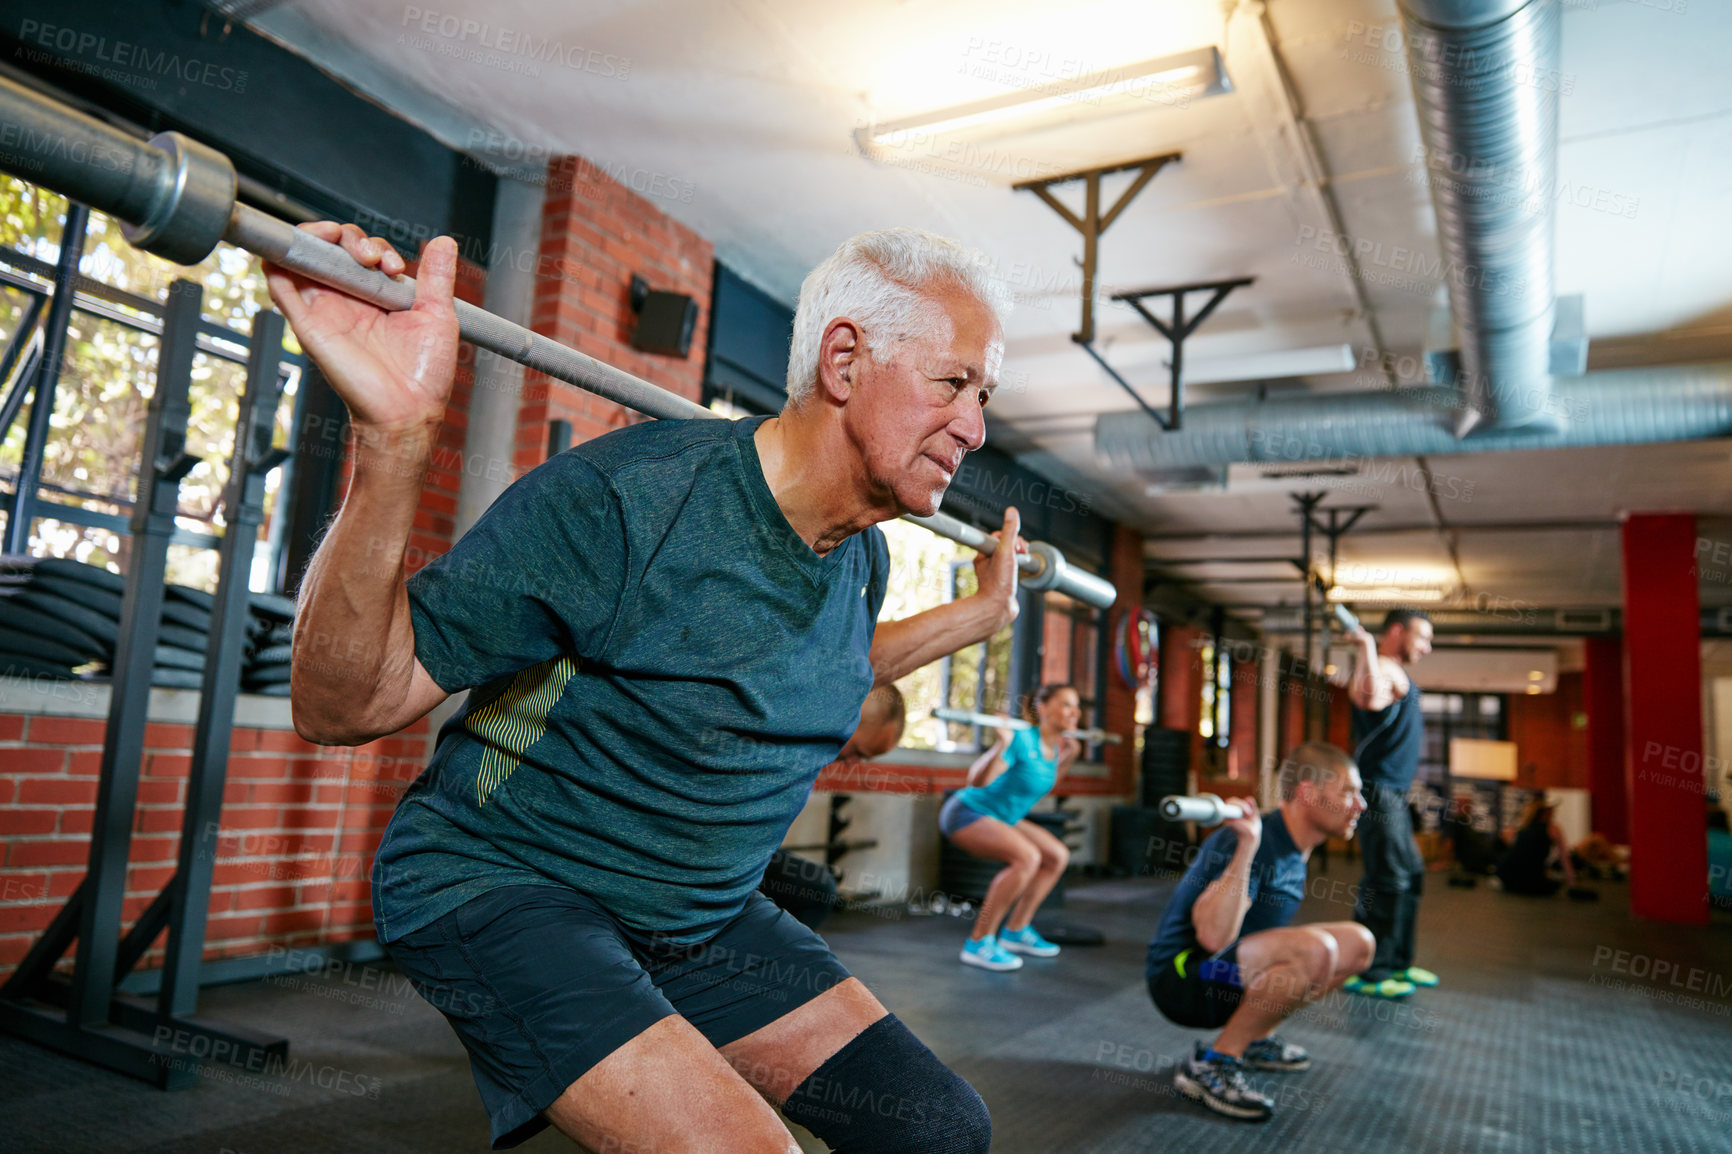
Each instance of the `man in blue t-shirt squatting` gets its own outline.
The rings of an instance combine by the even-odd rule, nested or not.
[[[1284,1020],[1364,968],[1377,948],[1371,933],[1355,921],[1289,926],[1304,898],[1309,852],[1331,836],[1349,838],[1366,808],[1358,768],[1344,751],[1324,742],[1308,742],[1297,747],[1279,766],[1280,807],[1263,818],[1249,799],[1240,802],[1244,816],[1228,821],[1204,842],[1170,898],[1147,954],[1146,977],[1155,1005],[1167,1019],[1187,1027],[1221,1029],[1212,1045],[1196,1042],[1193,1055],[1175,1068],[1175,1085],[1183,1093],[1228,1117],[1258,1121],[1270,1118],[1275,1102],[1248,1082],[1244,1070],[1299,1071],[1311,1064],[1305,1051],[1276,1037],[1272,1031]]]
[[[404,555],[454,375],[459,334],[451,298],[457,248],[443,237],[423,249],[414,308],[393,314],[269,267],[272,296],[349,410],[354,436],[351,486],[300,586],[291,699],[297,732],[316,742],[357,745],[400,730],[458,691],[471,691],[388,824],[372,874],[377,935],[422,994],[445,1014],[467,1050],[496,1148],[514,1146],[550,1124],[593,1151],[799,1153],[772,1103],[839,1152],[987,1152],[992,1128],[983,1102],[836,960],[822,940],[755,891],[770,855],[855,726],[867,691],[995,633],[1015,617],[1018,514],[1008,509],[999,537],[1016,545],[976,559],[979,593],[907,619],[878,623],[890,562],[878,521],[936,511],[965,454],[985,443],[983,409],[997,383],[1009,297],[978,254],[918,229],[894,229],[853,237],[805,279],[794,322],[786,408],[770,419],[646,421],[573,447],[517,480],[451,550],[405,581]],[[303,225],[391,276],[405,271],[397,252],[354,225]]]

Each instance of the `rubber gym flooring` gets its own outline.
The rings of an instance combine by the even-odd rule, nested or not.
[[[1109,941],[1003,975],[962,968],[954,959],[966,926],[960,917],[842,913],[825,925],[826,936],[848,966],[982,1093],[994,1116],[996,1153],[1129,1154],[1142,1151],[1491,1152],[1699,1152],[1732,1150],[1732,917],[1719,913],[1708,929],[1642,923],[1629,918],[1626,887],[1603,882],[1599,904],[1517,898],[1486,889],[1452,890],[1435,874],[1421,910],[1421,962],[1442,974],[1444,986],[1397,1005],[1335,995],[1290,1023],[1285,1035],[1312,1050],[1314,1068],[1301,1074],[1258,1076],[1277,1093],[1277,1116],[1262,1126],[1221,1119],[1172,1092],[1171,1066],[1197,1035],[1158,1018],[1142,984],[1142,950],[1171,882],[1146,879],[1073,884],[1061,919],[1100,928]],[[441,1019],[389,970],[359,966],[339,976],[265,981],[206,990],[201,1013],[287,1035],[301,1074],[241,1085],[205,1078],[192,1090],[167,1094],[10,1038],[0,1038],[0,1151],[126,1154],[318,1154],[329,1151],[432,1154],[486,1150],[486,1129],[461,1049]],[[1358,866],[1337,861],[1331,874],[1314,867],[1303,921],[1346,918]],[[523,1146],[527,1152],[574,1149],[551,1131]]]

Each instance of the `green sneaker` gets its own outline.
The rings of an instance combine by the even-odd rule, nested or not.
[[[1439,986],[1440,980],[1436,973],[1420,967],[1410,967],[1392,976],[1418,987],[1432,988]]]
[[[1415,992],[1416,986],[1410,982],[1392,977],[1376,982],[1370,982],[1356,975],[1344,981],[1342,988],[1346,991],[1365,996],[1393,1000],[1410,996]]]

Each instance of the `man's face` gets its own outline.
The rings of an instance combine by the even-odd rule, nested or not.
[[[858,452],[869,490],[890,494],[901,511],[922,515],[935,513],[965,453],[981,446],[985,439],[983,409],[995,385],[1003,353],[1003,338],[995,317],[987,307],[965,291],[952,288],[928,295],[938,322],[899,341],[887,341],[877,356],[862,342],[845,411],[845,425]]]
[[[1318,779],[1304,783],[1301,788],[1306,791],[1308,811],[1315,824],[1333,836],[1351,838],[1359,818],[1366,810],[1367,804],[1362,792],[1362,781],[1357,768],[1351,768],[1344,772],[1339,770],[1323,773]]]
[[[1402,664],[1412,664],[1432,652],[1433,625],[1428,619],[1414,619],[1406,624],[1392,626]]]

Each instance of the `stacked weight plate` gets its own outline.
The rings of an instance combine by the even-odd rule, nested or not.
[[[0,556],[0,675],[101,676],[108,674],[118,643],[124,579],[102,568],[66,559]],[[163,687],[196,688],[200,687],[213,602],[209,593],[181,586],[166,587],[151,683]]]
[[[278,595],[255,593],[250,596],[250,612],[248,649],[242,669],[242,692],[285,697],[289,695],[290,653],[294,604],[292,599]]]

